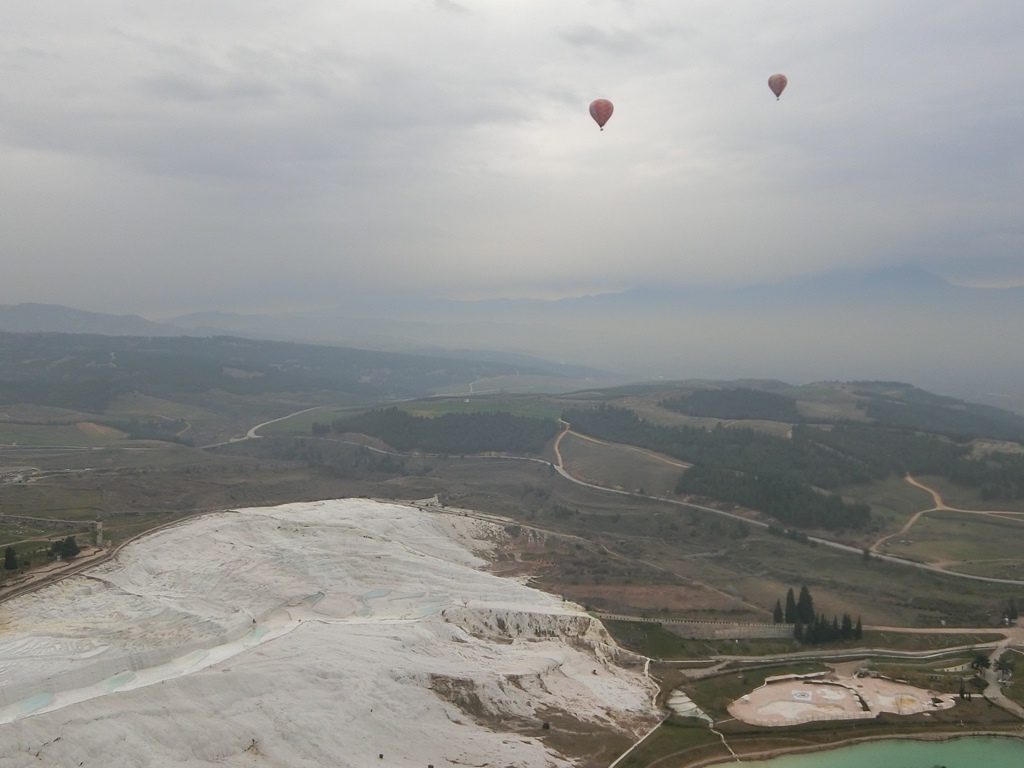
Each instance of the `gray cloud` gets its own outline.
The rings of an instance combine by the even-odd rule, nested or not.
[[[965,282],[1024,282],[1020,217],[1023,53],[1014,32],[1024,20],[1024,6],[1004,0],[892,3],[843,0],[826,5],[794,0],[749,9],[707,0],[692,3],[595,1],[488,3],[410,0],[402,5],[227,0],[212,5],[108,0],[87,10],[50,0],[10,11],[0,34],[0,171],[6,203],[0,208],[0,238],[7,274],[0,287],[0,302],[47,301],[141,314],[330,301],[345,292],[391,292],[440,296],[576,295],[640,284],[767,281],[843,267],[913,263]],[[617,112],[602,134],[585,110],[597,96],[613,99]],[[790,74],[790,86],[777,103],[765,83],[775,70]]]
[[[469,14],[470,12],[468,8],[451,0],[435,0],[435,5],[439,10],[456,14]]]
[[[571,45],[589,49],[601,56],[606,56],[610,54],[623,54],[632,55],[639,54],[650,47],[649,41],[638,33],[620,28],[605,30],[589,25],[579,25],[566,30],[560,36]]]

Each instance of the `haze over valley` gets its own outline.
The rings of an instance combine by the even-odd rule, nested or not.
[[[1017,333],[1024,308],[1024,288],[970,288],[953,285],[917,269],[870,271],[851,271],[767,285],[726,288],[638,288],[624,292],[561,300],[409,301],[383,296],[370,301],[355,294],[330,310],[267,314],[198,313],[157,320],[68,311],[53,306],[0,306],[0,331],[50,331],[134,335],[226,335],[502,361],[542,367],[575,366],[577,378],[599,384],[652,380],[764,378],[800,383],[824,380],[877,379],[905,381],[936,392],[1024,412],[1024,385],[1017,362],[1024,357],[1024,334]]]

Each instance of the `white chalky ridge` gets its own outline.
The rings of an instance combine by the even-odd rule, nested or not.
[[[558,710],[636,735],[660,716],[651,707],[652,684],[639,669],[612,664],[617,651],[600,624],[570,603],[480,570],[485,563],[464,544],[476,541],[483,552],[499,528],[467,518],[432,514],[407,506],[352,499],[251,509],[202,517],[148,536],[122,550],[111,562],[0,607],[0,766],[95,763],[107,765],[340,766],[391,765],[491,764],[529,766],[570,765],[532,736],[492,729],[476,715],[538,722]],[[465,711],[437,692],[438,680],[473,694],[481,712]]]

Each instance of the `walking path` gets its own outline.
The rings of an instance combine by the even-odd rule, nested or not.
[[[1024,523],[1024,512],[1005,510],[968,510],[948,506],[936,490],[921,483],[908,473],[904,478],[906,482],[930,494],[933,500],[933,506],[914,513],[899,531],[881,537],[872,544],[869,548],[871,552],[878,554],[885,543],[894,538],[905,539],[909,532],[922,516],[930,512],[941,511],[950,511],[962,514],[987,516]],[[947,565],[956,565],[956,561],[943,560],[934,562],[930,565],[939,570],[946,570]]]
[[[564,429],[556,438],[553,446],[558,466],[563,466],[559,445],[564,436],[570,434],[579,439],[607,446],[630,450],[634,452],[640,453],[664,463],[684,469],[688,469],[692,467],[691,463],[679,461],[653,451],[636,446],[614,443],[596,438],[573,431],[566,423]]]
[[[986,698],[1020,717],[1024,720],[1024,708],[1012,700],[1006,697],[999,682],[999,674],[996,667],[999,660],[1009,647],[1013,646],[1019,648],[1024,646],[1024,629],[1019,626],[1012,629],[1005,639],[999,643],[989,657],[989,667],[984,670],[984,677],[988,684],[984,692]]]

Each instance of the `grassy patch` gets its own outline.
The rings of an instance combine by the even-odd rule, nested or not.
[[[0,507],[6,515],[79,521],[94,520],[102,507],[102,492],[96,488],[77,488],[35,483],[33,484],[19,484],[0,486]],[[16,525],[28,525],[24,532],[30,535],[50,529],[46,522],[41,523],[42,529],[34,529],[34,524],[16,521]]]
[[[0,523],[0,544],[7,546],[16,542],[27,541],[36,539],[41,540],[48,539],[56,536],[64,530],[64,526],[60,526],[40,520],[8,520]]]
[[[1001,632],[958,634],[953,633],[947,634],[938,633],[932,634],[870,631],[865,631],[860,645],[870,648],[917,651],[939,650],[964,646],[997,642],[1005,637]]]
[[[843,495],[871,504],[873,518],[882,525],[883,532],[889,530],[899,530],[911,517],[915,513],[933,506],[932,496],[925,491],[912,485],[899,477],[892,475],[868,484],[848,486],[842,489]]]
[[[560,401],[544,396],[519,396],[513,397],[499,396],[482,396],[439,398],[412,401],[399,405],[399,409],[419,417],[435,417],[450,413],[492,413],[503,412],[523,417],[558,419],[565,405]]]
[[[907,544],[895,542],[888,548],[893,554],[928,562],[945,561],[959,563],[988,562],[1021,563],[1019,541],[1024,532],[1024,519],[1003,518],[990,515],[968,514],[950,511],[927,512],[905,535]]]
[[[668,719],[643,742],[632,751],[623,761],[618,764],[618,768],[646,768],[656,762],[672,759],[671,763],[660,763],[664,765],[682,766],[713,758],[726,758],[730,755],[719,736],[710,731],[707,722],[690,718],[680,718],[672,716]]]
[[[0,486],[0,505],[6,513],[87,522],[103,515],[105,535],[118,541],[140,530],[198,511],[347,496],[418,500],[439,494],[446,505],[505,515],[523,525],[552,530],[576,537],[570,549],[546,554],[539,547],[531,571],[557,592],[572,590],[572,596],[611,612],[669,618],[751,621],[767,619],[776,599],[784,599],[787,588],[808,584],[818,610],[829,616],[847,613],[869,625],[937,627],[941,618],[951,626],[994,626],[1009,597],[1020,599],[1018,587],[958,580],[879,561],[863,562],[860,556],[791,541],[716,515],[652,498],[614,494],[574,485],[539,463],[479,457],[390,460],[385,468],[379,458],[344,446],[324,443],[323,456],[315,455],[318,441],[294,441],[297,453],[286,460],[272,450],[287,439],[267,438],[204,451],[162,443],[130,442],[132,450],[113,448],[99,450],[7,451],[5,464],[40,468],[32,483]],[[682,640],[662,636],[668,648],[648,655],[690,659],[726,648],[686,647]],[[29,523],[27,528],[0,528],[0,542],[49,537],[66,532]],[[740,642],[729,651],[773,652]],[[658,460],[636,454],[637,471]],[[640,638],[639,645],[662,641]]]
[[[714,640],[684,639],[657,622],[635,622],[612,620],[602,620],[605,626],[620,645],[650,658],[664,660],[704,659],[720,656],[765,656],[793,652],[799,650],[792,639],[758,639]]]
[[[674,497],[674,487],[680,475],[687,467],[676,459],[640,449],[627,446],[602,443],[569,433],[560,441],[559,449],[566,467],[573,475],[607,487],[631,490],[643,490],[649,494]]]
[[[353,415],[363,409],[353,409],[337,406],[325,406],[317,409],[293,415],[281,420],[272,422],[261,427],[257,433],[263,436],[272,435],[297,434],[310,435],[314,423],[329,424],[337,418]]]
[[[620,645],[650,658],[659,659],[678,659],[703,658],[710,655],[708,648],[700,642],[685,640],[664,628],[660,623],[604,620],[604,625]]]
[[[931,476],[921,476],[915,478],[921,483],[936,490],[940,495],[946,505],[960,509],[981,510],[1001,510],[1024,511],[1024,499],[1010,500],[983,500],[979,489],[957,485],[941,477]]]
[[[0,422],[0,443],[39,447],[72,446],[106,446],[124,439],[125,434],[97,425],[92,422],[80,422],[75,424],[51,425],[16,424]]]
[[[210,412],[197,406],[175,402],[152,396],[144,395],[136,392],[123,395],[119,397],[111,403],[107,411],[107,415],[115,417],[134,417],[153,416],[171,419],[184,419],[190,421],[196,421],[213,416]]]
[[[14,573],[22,572],[26,569],[49,563],[53,558],[49,552],[52,545],[52,540],[43,539],[32,541],[21,541],[11,545],[3,545],[0,549],[6,550],[8,546],[13,546],[17,556],[17,560],[21,568],[13,571],[0,570],[0,581]],[[75,540],[81,545],[91,541],[91,536],[78,533]],[[69,534],[65,530],[61,535],[53,537],[63,539]]]
[[[669,659],[706,658],[717,656],[750,656],[758,658],[777,654],[816,650],[848,651],[852,654],[871,649],[938,651],[948,648],[958,648],[997,642],[1005,636],[997,633],[955,634],[936,634],[885,632],[866,632],[859,642],[851,641],[809,646],[800,646],[790,639],[687,640],[680,637],[656,622],[626,622],[605,620],[604,625],[619,644],[651,658]],[[924,663],[930,667],[951,667],[956,661],[946,658],[939,662]]]

